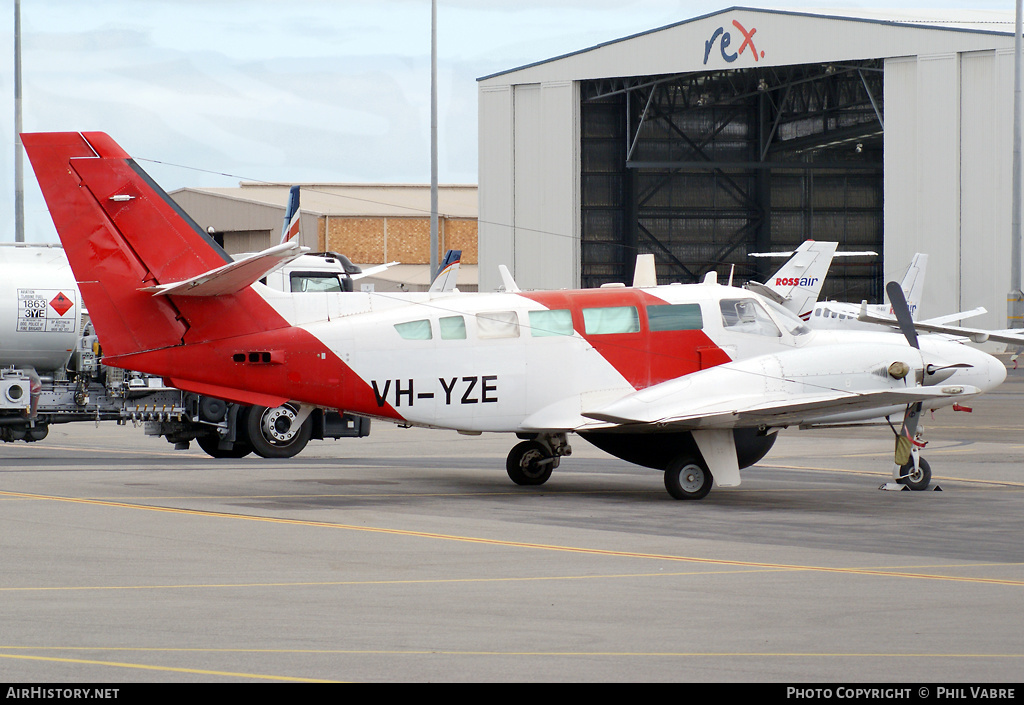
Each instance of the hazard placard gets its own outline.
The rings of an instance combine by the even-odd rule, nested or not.
[[[52,289],[18,289],[18,309],[17,332],[50,332],[61,333],[74,332],[76,328],[78,312],[76,304],[76,293],[73,289],[68,291]]]

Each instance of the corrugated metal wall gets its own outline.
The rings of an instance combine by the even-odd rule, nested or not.
[[[984,317],[970,320],[969,325],[1005,327],[1005,295],[1009,287],[1010,169],[1012,142],[1012,53],[985,51],[893,59],[886,61],[885,188],[885,270],[888,278],[899,278],[915,252],[928,253],[929,259],[922,315],[933,316],[983,306],[990,312]]]

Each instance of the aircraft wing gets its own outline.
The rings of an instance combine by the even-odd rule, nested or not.
[[[956,321],[960,321],[987,313],[987,309],[983,307],[978,307],[969,311],[964,311],[926,319],[920,323],[934,325],[944,325]]]
[[[661,401],[648,401],[660,387],[674,384],[674,380],[632,394],[600,409],[583,412],[585,417],[620,425],[651,425],[661,429],[669,427],[679,430],[765,426],[783,426],[813,422],[833,416],[861,411],[879,410],[904,406],[910,403],[969,396],[980,393],[980,389],[962,385],[937,387],[911,387],[904,389],[889,389],[857,393],[838,391],[815,394],[793,395],[786,394],[770,395],[721,393],[712,398],[703,397],[696,405],[683,394],[662,395]]]
[[[310,249],[295,242],[288,242],[277,245],[245,259],[235,261],[191,278],[181,281],[141,288],[141,291],[151,292],[154,296],[163,295],[191,296],[206,297],[233,294],[249,286],[274,270],[300,256]]]
[[[363,270],[358,273],[349,275],[351,279],[356,280],[379,273],[388,269],[390,267],[401,263],[398,261],[393,261],[380,265],[376,265]]]
[[[927,321],[914,321],[914,328],[920,331],[944,334],[967,338],[976,343],[992,341],[1016,345],[1024,345],[1024,330],[1016,334],[1012,329],[994,330],[976,329],[957,326],[950,326]],[[870,314],[865,301],[862,305],[858,320],[873,323],[892,326],[898,329],[899,325],[895,318]]]

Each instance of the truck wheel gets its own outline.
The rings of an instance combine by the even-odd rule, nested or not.
[[[249,409],[245,423],[245,428],[255,453],[265,458],[289,458],[295,456],[304,449],[312,434],[312,416],[308,417],[300,426],[295,423],[298,416],[298,409],[289,403],[275,408],[254,406]]]
[[[196,440],[200,448],[213,458],[240,458],[244,457],[253,451],[252,446],[243,441],[235,441],[231,449],[223,449],[219,448],[220,439],[217,434],[211,434],[197,437]]]

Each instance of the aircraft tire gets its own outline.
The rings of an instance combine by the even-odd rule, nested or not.
[[[555,463],[548,462],[541,465],[540,461],[551,459],[551,454],[545,445],[537,441],[523,441],[512,448],[507,458],[506,469],[509,477],[515,484],[523,486],[534,486],[544,484],[550,477]]]
[[[901,467],[900,474],[906,476],[899,479],[898,483],[903,484],[915,491],[923,491],[930,485],[931,473],[930,466],[924,458],[919,458],[919,462],[918,469],[914,469],[912,460]]]
[[[213,458],[241,458],[250,454],[253,450],[252,446],[244,441],[235,441],[231,449],[223,449],[219,448],[220,439],[217,434],[211,434],[197,437],[196,440],[201,449]]]
[[[666,489],[673,498],[681,500],[698,500],[704,498],[710,491],[713,485],[713,478],[712,474],[702,461],[689,457],[682,457],[672,462],[665,471],[664,480]]]
[[[296,419],[297,411],[290,403],[280,407],[270,408],[262,406],[254,406],[248,409],[244,423],[239,422],[239,427],[245,429],[254,452],[263,458],[292,458],[304,449],[312,435],[312,416],[308,417],[296,432],[290,426],[290,421]]]

